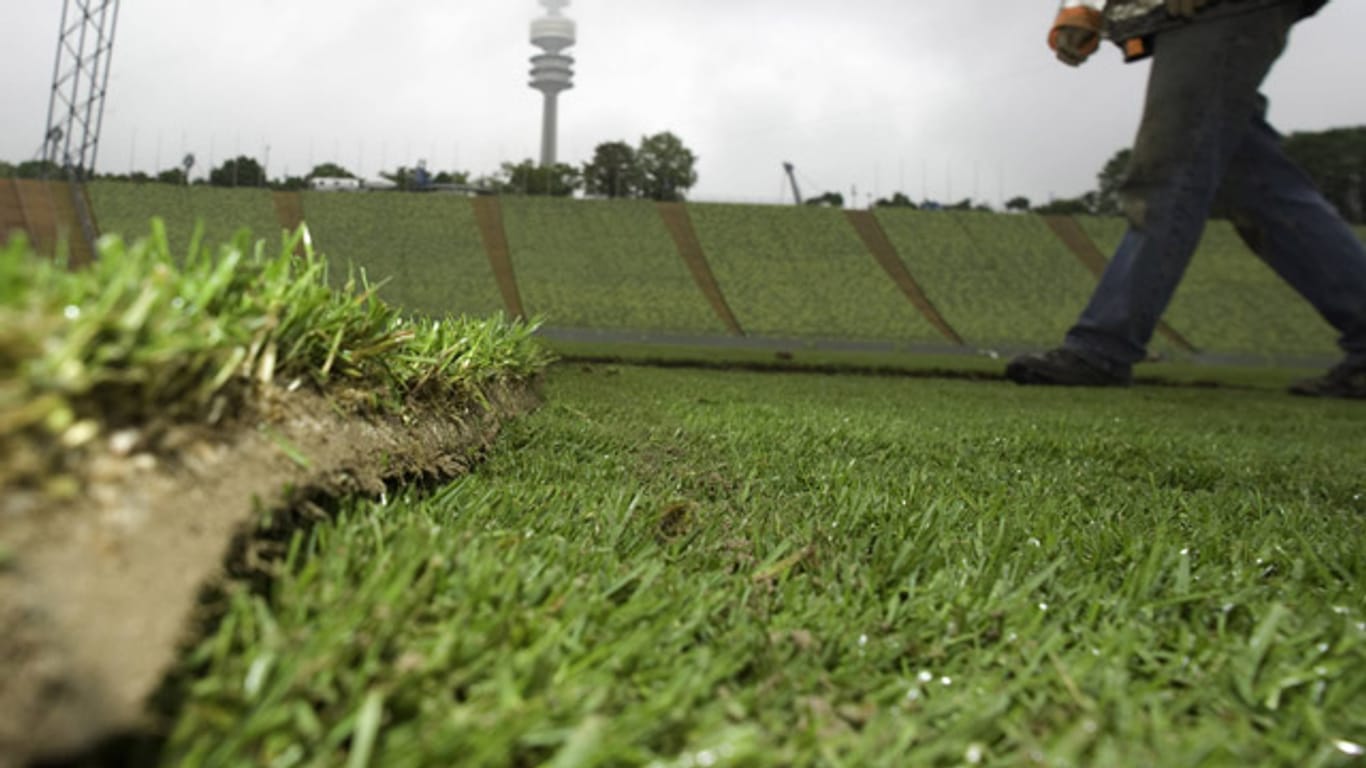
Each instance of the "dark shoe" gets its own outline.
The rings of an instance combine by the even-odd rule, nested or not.
[[[1353,399],[1366,399],[1366,363],[1359,362],[1351,363],[1345,362],[1335,367],[1323,376],[1302,380],[1289,387],[1292,394],[1309,397]]]
[[[1006,370],[1006,377],[1017,384],[1092,387],[1128,387],[1132,382],[1132,372],[1121,374],[1103,368],[1076,352],[1065,348],[1057,348],[1046,352],[1021,355],[1010,362]]]

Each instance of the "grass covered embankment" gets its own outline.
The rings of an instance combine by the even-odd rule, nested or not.
[[[471,319],[413,320],[379,300],[361,278],[336,291],[329,287],[326,262],[296,236],[272,247],[243,235],[214,250],[193,243],[187,255],[172,254],[163,225],[155,223],[152,238],[132,243],[106,237],[97,263],[78,272],[39,258],[19,240],[0,251],[0,660],[0,754],[11,760],[68,749],[142,720],[147,699],[168,668],[204,583],[218,574],[234,538],[271,507],[314,497],[382,489],[386,479],[450,477],[487,445],[503,419],[532,405],[529,385],[547,360],[525,325]]]
[[[338,520],[298,535],[268,597],[239,591],[222,626],[188,660],[198,677],[164,757],[167,764],[532,765],[1348,765],[1366,733],[1366,508],[1359,404],[1301,401],[1264,389],[1139,388],[1125,391],[1054,391],[991,383],[916,379],[562,367],[548,378],[546,407],[511,426],[480,470],[429,496],[353,504]]]

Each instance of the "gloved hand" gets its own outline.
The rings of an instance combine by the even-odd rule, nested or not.
[[[1065,7],[1059,14],[1050,32],[1048,44],[1056,53],[1058,59],[1071,66],[1077,66],[1084,62],[1098,49],[1103,25],[1103,17],[1100,11],[1084,5]]]
[[[1175,17],[1190,18],[1194,17],[1198,12],[1202,8],[1210,2],[1210,0],[1166,0],[1166,9],[1168,14]]]
[[[1056,55],[1059,60],[1073,67],[1079,66],[1087,60],[1091,54],[1097,50],[1099,43],[1099,35],[1093,31],[1076,27],[1067,27],[1057,30],[1054,39]]]

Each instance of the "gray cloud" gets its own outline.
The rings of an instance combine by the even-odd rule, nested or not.
[[[781,161],[792,160],[811,190],[884,195],[899,189],[936,198],[1072,195],[1087,188],[1104,159],[1129,141],[1136,125],[1146,68],[1123,65],[1109,49],[1079,71],[1059,66],[1042,43],[1055,6],[1050,0],[862,0],[852,3],[763,0],[576,0],[567,12],[579,24],[576,88],[562,97],[560,155],[567,162],[584,162],[598,143],[672,129],[701,156],[698,199],[781,200]],[[528,24],[541,8],[530,0],[290,0],[132,0],[123,4],[100,165],[102,171],[167,168],[190,150],[206,165],[240,153],[269,158],[271,172],[302,174],[313,164],[333,159],[369,174],[425,157],[434,166],[490,173],[503,161],[537,156],[540,96],[527,87]],[[1290,49],[1267,85],[1276,124],[1287,131],[1366,123],[1366,105],[1350,84],[1350,73],[1366,70],[1366,53],[1353,39],[1366,25],[1366,4],[1339,0],[1297,31]],[[0,157],[14,161],[35,156],[42,134],[60,6],[56,0],[12,0],[0,7],[7,47],[0,54]]]

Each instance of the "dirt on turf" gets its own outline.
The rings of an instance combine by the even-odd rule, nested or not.
[[[388,482],[449,479],[466,471],[490,445],[504,420],[533,409],[539,400],[531,383],[490,388],[480,402],[413,402],[401,417],[360,407],[365,397],[272,389],[259,393],[244,411],[215,426],[184,424],[115,432],[85,451],[69,470],[79,492],[68,501],[54,502],[49,492],[8,488],[0,498],[0,768],[70,756],[118,733],[143,730],[151,724],[149,704],[201,622],[202,597],[225,577],[227,567],[251,569],[256,552],[249,545],[265,511],[296,510],[285,518],[303,521],[318,499],[382,493]]]

